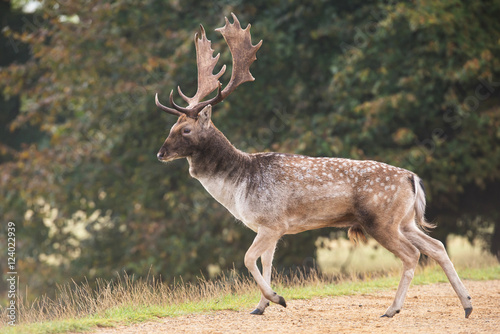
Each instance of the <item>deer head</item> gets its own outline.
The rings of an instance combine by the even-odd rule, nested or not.
[[[212,106],[223,101],[228,96],[242,83],[255,80],[248,69],[256,59],[256,53],[262,44],[262,40],[256,45],[251,44],[250,24],[243,30],[236,16],[231,12],[234,21],[232,25],[226,17],[225,26],[217,29],[223,36],[231,52],[233,65],[231,77],[229,82],[223,90],[219,79],[224,73],[226,69],[225,64],[217,74],[212,74],[220,55],[213,56],[214,51],[211,47],[211,42],[207,39],[204,28],[200,25],[201,35],[196,33],[194,39],[197,57],[198,79],[198,86],[196,94],[192,97],[187,97],[178,86],[178,93],[188,105],[184,107],[177,105],[173,99],[173,90],[171,91],[169,100],[171,107],[160,104],[157,93],[155,97],[156,105],[162,110],[168,113],[179,117],[177,121],[172,128],[166,140],[157,155],[158,159],[163,162],[191,156],[196,149],[206,140],[213,125],[211,121]],[[213,98],[203,101],[204,98],[217,89],[217,94]]]

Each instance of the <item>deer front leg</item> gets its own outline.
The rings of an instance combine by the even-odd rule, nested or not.
[[[270,286],[272,271],[272,263],[275,250],[276,246],[276,242],[274,242],[270,248],[265,251],[261,256],[262,268],[262,274],[266,283]],[[269,300],[262,294],[261,299],[257,307],[251,314],[259,315],[263,314],[266,307],[269,306]]]
[[[247,252],[244,261],[245,265],[254,278],[262,294],[261,301],[256,309],[251,314],[263,314],[265,307],[267,307],[268,300],[286,307],[286,303],[283,297],[280,296],[271,289],[270,282],[272,257],[274,253],[274,249],[277,242],[281,236],[274,231],[264,228],[259,228],[257,235]],[[257,266],[257,259],[262,256],[264,274],[266,275],[266,280],[262,275]]]

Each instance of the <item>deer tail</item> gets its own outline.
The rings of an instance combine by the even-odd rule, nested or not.
[[[414,187],[415,199],[415,205],[414,203],[415,210],[415,214],[416,222],[424,231],[428,231],[436,227],[436,225],[428,222],[425,219],[425,210],[426,204],[425,191],[422,179],[421,179],[415,174],[412,181]]]

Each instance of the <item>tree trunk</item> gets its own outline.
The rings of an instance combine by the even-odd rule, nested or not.
[[[491,241],[490,250],[492,254],[496,256],[498,261],[500,262],[500,221],[496,219],[494,230]]]

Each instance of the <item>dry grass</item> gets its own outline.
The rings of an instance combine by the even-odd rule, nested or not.
[[[145,307],[161,305],[176,305],[187,302],[197,302],[210,300],[217,296],[237,294],[255,290],[255,283],[247,277],[243,277],[232,272],[228,275],[223,275],[217,280],[207,280],[201,277],[196,284],[180,281],[171,285],[165,284],[162,280],[148,275],[146,278],[136,278],[125,273],[112,281],[97,279],[92,287],[89,282],[78,283],[74,282],[57,287],[55,299],[43,296],[30,303],[27,302],[25,296],[18,297],[18,324],[33,323],[74,318],[80,318],[86,316],[105,313],[113,309],[132,306],[137,307]],[[0,308],[0,323],[7,324],[7,308]]]
[[[211,309],[210,304],[220,303],[222,309],[244,307],[241,303],[247,301],[254,303],[260,298],[260,294],[253,278],[237,274],[234,270],[227,274],[223,274],[214,280],[208,280],[200,277],[197,283],[186,283],[181,280],[170,285],[165,283],[160,279],[150,276],[138,279],[125,273],[117,276],[116,280],[108,281],[98,278],[93,285],[87,281],[82,283],[71,282],[57,287],[56,297],[52,299],[46,296],[41,297],[30,303],[26,301],[26,295],[18,299],[17,324],[26,324],[79,318],[96,315],[105,315],[119,309],[158,307],[176,309],[181,313],[190,313],[190,305],[202,305],[205,310]],[[298,270],[290,273],[273,274],[273,285],[280,289],[291,289],[305,287],[316,287],[327,284],[338,284],[339,282],[363,279],[367,274],[347,275],[349,276],[322,274],[314,270],[309,270],[306,275],[305,271]],[[0,308],[0,321],[2,325],[7,323],[7,308]],[[371,279],[379,275],[369,275]],[[228,299],[234,299],[232,304]],[[165,311],[171,315],[172,311]],[[193,308],[194,312],[200,312]]]

